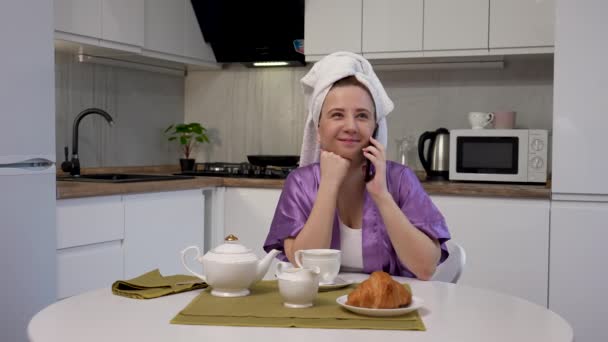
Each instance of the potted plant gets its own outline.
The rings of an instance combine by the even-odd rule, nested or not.
[[[165,131],[169,141],[178,141],[182,152],[185,158],[180,158],[180,164],[182,172],[195,170],[195,159],[191,158],[190,157],[193,150],[198,143],[208,143],[209,139],[206,133],[208,130],[199,123],[183,123],[179,124],[171,124]]]

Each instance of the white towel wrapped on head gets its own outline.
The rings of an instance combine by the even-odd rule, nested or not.
[[[388,96],[380,81],[374,72],[370,63],[360,55],[348,52],[337,52],[327,56],[315,63],[311,69],[301,80],[303,87],[308,114],[305,126],[300,158],[300,167],[319,161],[320,149],[317,137],[317,129],[324,99],[335,82],[352,75],[368,89],[372,96],[375,106],[376,123],[378,124],[377,138],[386,148],[387,144],[387,133],[386,116],[394,109],[394,105]]]

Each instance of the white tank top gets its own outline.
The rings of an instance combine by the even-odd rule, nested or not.
[[[354,229],[347,226],[339,219],[340,229],[340,244],[342,253],[341,254],[341,271],[348,272],[361,272],[363,269],[362,244],[362,229]]]

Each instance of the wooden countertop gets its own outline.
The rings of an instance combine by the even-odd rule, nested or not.
[[[56,199],[61,199],[141,193],[197,189],[222,186],[229,187],[240,187],[261,188],[282,189],[285,180],[268,179],[231,178],[210,177],[197,177],[193,179],[181,180],[153,181],[126,183],[106,183],[63,181],[57,181]],[[424,179],[424,173],[420,171],[418,175],[426,191],[431,195],[446,195],[463,196],[543,199],[550,199],[551,194],[550,183],[546,185],[500,184],[492,183],[476,183],[441,181],[428,181]],[[144,166],[138,167],[89,168],[81,170],[83,174],[92,173],[109,173],[172,174],[180,171],[176,166]],[[57,175],[66,175],[61,172]]]

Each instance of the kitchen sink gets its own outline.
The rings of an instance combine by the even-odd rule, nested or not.
[[[149,181],[181,180],[194,178],[193,176],[173,175],[161,175],[139,174],[109,173],[105,173],[103,174],[85,174],[78,176],[57,176],[57,181],[66,181],[89,182],[112,183],[142,182]]]

